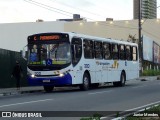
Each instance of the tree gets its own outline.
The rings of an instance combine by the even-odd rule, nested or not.
[[[130,34],[129,33],[128,40],[126,41],[136,43],[137,41],[137,39],[135,37],[136,33],[134,36]]]

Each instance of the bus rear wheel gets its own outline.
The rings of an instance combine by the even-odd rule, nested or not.
[[[120,80],[120,86],[125,86],[126,78],[125,74],[126,73],[122,72]]]
[[[118,82],[113,82],[113,85],[116,87],[120,87],[125,86],[126,78],[125,74],[126,73],[122,72],[120,77],[120,81]]]
[[[52,92],[54,87],[52,86],[43,86],[45,91],[48,92]]]
[[[90,79],[88,74],[86,73],[84,73],[83,78],[83,82],[80,86],[80,89],[84,91],[88,90],[90,86]]]

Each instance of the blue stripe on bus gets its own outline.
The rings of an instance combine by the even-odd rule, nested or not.
[[[67,74],[62,77],[54,77],[40,78],[33,78],[30,76],[27,77],[29,85],[34,86],[41,86],[45,85],[58,86],[72,85],[72,78],[70,74],[69,73]],[[43,80],[50,80],[50,82],[43,82]]]

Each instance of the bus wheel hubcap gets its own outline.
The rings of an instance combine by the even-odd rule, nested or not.
[[[124,76],[123,74],[122,76],[122,84],[124,84],[125,83]]]
[[[88,78],[86,76],[84,79],[84,85],[87,86],[88,86]]]

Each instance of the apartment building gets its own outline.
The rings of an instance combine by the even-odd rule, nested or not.
[[[139,1],[140,1],[141,16],[142,19],[156,19],[157,17],[157,0],[137,0],[133,0],[133,15],[134,19],[138,19],[139,15],[138,16],[139,12]]]

